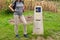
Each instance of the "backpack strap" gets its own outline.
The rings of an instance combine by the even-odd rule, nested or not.
[[[13,7],[14,11],[16,7],[16,2],[15,0]]]
[[[24,4],[24,1],[21,2]]]

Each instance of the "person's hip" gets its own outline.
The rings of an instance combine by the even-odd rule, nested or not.
[[[14,12],[14,15],[19,15],[19,16],[23,15],[23,12]]]

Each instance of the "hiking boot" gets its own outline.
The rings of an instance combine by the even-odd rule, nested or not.
[[[26,34],[23,35],[25,36],[23,37],[28,38],[28,35]]]

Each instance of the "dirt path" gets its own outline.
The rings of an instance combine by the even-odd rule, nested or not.
[[[25,19],[26,17],[27,23],[29,23],[33,22],[33,16],[26,16]],[[10,19],[9,22],[12,24],[14,24],[14,19]],[[19,19],[20,21],[17,22],[21,23],[23,22]]]

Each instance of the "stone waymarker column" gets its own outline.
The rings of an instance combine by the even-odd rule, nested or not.
[[[43,28],[43,22],[42,11],[42,7],[40,6],[35,6],[34,11],[34,25],[33,30],[33,34],[43,34],[44,33]]]

